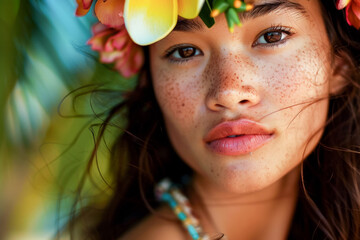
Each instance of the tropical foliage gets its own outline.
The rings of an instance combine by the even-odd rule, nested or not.
[[[48,239],[56,233],[68,219],[72,201],[76,197],[75,190],[93,148],[95,136],[103,115],[111,104],[121,100],[119,86],[126,90],[134,85],[135,79],[124,79],[117,73],[97,63],[97,57],[86,44],[91,35],[91,27],[96,21],[92,13],[81,19],[75,17],[76,3],[72,0],[57,1],[47,0],[16,0],[8,1],[0,0],[0,7],[0,117],[0,239]],[[105,190],[106,167],[102,160],[108,153],[105,148],[97,155],[98,167],[89,170],[93,173],[93,180],[99,183],[99,189]],[[96,168],[103,169],[102,176]],[[110,133],[107,141],[112,141]],[[93,194],[88,188],[88,195]]]

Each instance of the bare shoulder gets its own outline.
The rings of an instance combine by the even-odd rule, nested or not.
[[[168,220],[169,219],[174,219],[174,216],[170,209],[165,208],[161,208],[155,213],[149,216],[143,220],[136,226],[128,231],[125,235],[119,238],[119,240],[145,240],[143,239],[150,240],[185,240],[189,239],[187,236],[185,231],[180,223],[176,221]]]

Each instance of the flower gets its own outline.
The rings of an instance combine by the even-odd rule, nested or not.
[[[93,0],[76,0],[78,5],[77,9],[76,10],[76,16],[83,16],[87,14],[91,7]]]
[[[92,49],[100,53],[100,61],[104,63],[114,63],[114,68],[124,76],[129,77],[137,73],[142,66],[144,61],[144,55],[142,49],[139,45],[148,45],[157,41],[165,37],[175,26],[178,15],[189,19],[197,17],[205,0],[160,0],[154,1],[148,0],[144,1],[134,0],[98,0],[95,5],[95,14],[101,23],[93,25],[93,36],[88,42]],[[76,0],[78,5],[76,12],[76,16],[82,16],[88,13],[94,0]]]
[[[148,45],[160,40],[169,34],[175,26],[177,22],[178,15],[184,18],[191,19],[197,17],[203,5],[205,0],[159,0],[155,1],[151,0],[145,0],[141,1],[137,0],[125,0],[124,15],[126,28],[134,42],[140,45]]]
[[[350,26],[354,26],[358,31],[360,28],[360,0],[337,0],[336,5],[337,9],[340,10],[346,7],[346,17],[347,21]]]
[[[197,17],[205,1],[206,0],[156,0],[158,1],[146,0],[141,1],[137,0],[100,0],[96,2],[95,9],[95,13],[100,22],[105,25],[114,28],[119,27],[122,23],[122,19],[124,16],[126,28],[134,42],[139,45],[148,45],[160,40],[169,34],[175,26],[179,15],[184,18],[191,19]],[[76,12],[76,16],[83,16],[88,12],[94,0],[76,0],[78,5]]]
[[[144,56],[142,48],[131,40],[129,35],[125,28],[124,24],[117,28],[112,28],[105,25],[101,23],[98,23],[93,26],[93,36],[88,42],[92,49],[96,51],[100,52],[100,61],[103,63],[114,63],[114,68],[125,77],[129,77],[137,73],[142,66],[144,62]],[[121,21],[123,22],[123,18]]]
[[[124,21],[123,16],[125,0],[100,0],[96,2],[95,7],[95,13],[100,22],[105,25],[113,28],[120,27],[124,24]]]
[[[110,27],[120,27],[124,23],[123,19],[123,15],[125,0],[101,0],[96,2],[95,7],[95,13],[100,22]],[[78,5],[77,9],[76,10],[76,16],[83,16],[87,14],[90,9],[93,2],[93,0],[76,0]]]
[[[88,42],[92,49],[100,53],[100,62],[105,63],[113,63],[116,70],[125,77],[129,77],[137,73],[142,66],[144,61],[144,56],[142,48],[134,43],[131,39],[125,27],[123,15],[125,0],[101,0],[96,2],[95,7],[95,13],[100,22],[94,25],[92,29],[93,33],[93,37]],[[93,0],[77,0],[78,6],[76,10],[76,16],[82,16],[87,14],[91,7]]]

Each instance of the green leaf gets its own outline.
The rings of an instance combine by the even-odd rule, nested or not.
[[[230,7],[232,6],[228,3],[229,2],[218,0],[216,1],[215,1],[213,5],[213,9],[217,9],[220,13],[224,12]]]
[[[229,30],[232,33],[234,30],[234,25],[236,24],[231,14],[229,14],[229,11],[226,11],[225,14]]]
[[[0,1],[0,20],[8,24],[9,28],[12,25],[16,18],[19,10],[20,4],[20,0],[13,0],[9,1]]]
[[[226,15],[227,19],[230,18],[233,20],[231,21],[235,23],[235,24],[239,26],[240,24],[241,26],[241,24],[237,11],[235,9],[231,7],[231,8],[228,9],[226,13],[227,17]]]
[[[215,19],[210,16],[212,9],[211,10],[211,5],[209,1],[210,0],[206,0],[199,14],[199,16],[208,28],[211,28],[215,23]]]

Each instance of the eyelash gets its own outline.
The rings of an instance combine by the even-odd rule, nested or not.
[[[176,63],[184,63],[190,60],[194,57],[201,55],[203,55],[203,52],[197,47],[193,45],[189,44],[178,44],[180,45],[176,45],[167,50],[166,51],[163,57],[164,58],[171,62]],[[172,56],[175,52],[184,48],[194,48],[196,52],[195,55],[198,51],[199,54],[186,58],[176,58]]]
[[[286,42],[287,39],[295,33],[290,27],[278,26],[273,26],[267,29],[266,29],[257,35],[256,40],[252,45],[252,47],[261,46],[259,47],[269,48],[278,46]],[[273,43],[259,43],[259,39],[268,33],[273,33],[276,32],[283,34],[286,34],[286,36],[280,40]]]
[[[254,47],[258,46],[263,48],[267,48],[276,47],[286,42],[287,39],[294,34],[294,31],[289,27],[285,27],[280,25],[278,26],[273,26],[267,29],[266,29],[257,35],[256,40],[252,45],[252,47]],[[194,57],[201,55],[203,55],[203,53],[200,49],[193,45],[189,44],[180,44],[174,46],[167,50],[166,51],[163,57],[163,58],[168,60],[169,62],[174,63],[180,64],[185,63],[192,59]],[[259,43],[259,39],[268,33],[273,33],[275,32],[279,32],[282,34],[286,34],[286,36],[280,40],[273,43]],[[173,54],[183,48],[194,48],[196,52],[194,56],[189,57],[185,58],[179,58],[173,57]]]

